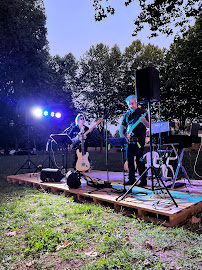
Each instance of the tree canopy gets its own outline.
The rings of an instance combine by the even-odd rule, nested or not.
[[[42,0],[31,0],[27,1],[21,0],[9,0],[5,1],[1,1],[0,20],[0,77],[0,95],[24,94],[29,95],[33,89],[40,92],[43,85],[44,76],[43,76],[47,69],[48,49],[48,43],[46,38],[47,30],[45,26],[46,18]]]
[[[162,106],[163,108],[162,113],[163,115],[173,119],[177,119],[181,120],[181,124],[184,126],[185,120],[202,122],[202,101],[201,97],[202,81],[202,16],[200,16],[193,27],[192,27],[181,37],[176,37],[176,40],[172,43],[166,56],[163,69],[161,70],[162,74]]]
[[[164,34],[169,35],[173,34],[173,30],[174,28],[178,29],[182,32],[184,32],[186,28],[185,26],[194,18],[196,18],[201,12],[202,8],[202,4],[200,0],[126,0],[122,1],[125,6],[129,6],[133,1],[138,1],[142,11],[134,20],[135,29],[134,30],[133,35],[136,36],[138,32],[144,28],[145,23],[149,25],[151,32],[151,37],[156,36],[160,33]],[[115,15],[115,9],[109,3],[113,1],[108,0],[103,1],[101,0],[93,0],[93,5],[95,9],[95,20],[100,21],[105,18],[109,15]]]

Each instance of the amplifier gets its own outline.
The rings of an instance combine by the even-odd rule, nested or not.
[[[171,132],[175,130],[175,124],[174,122],[166,121],[159,121],[161,122],[157,122],[151,123],[151,133],[152,135],[155,134],[166,132],[170,133]]]
[[[40,176],[40,179],[44,182],[60,182],[60,181],[64,176],[59,169],[55,169],[47,168],[46,169],[42,169]]]

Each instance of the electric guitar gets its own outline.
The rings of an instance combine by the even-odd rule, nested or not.
[[[97,125],[103,121],[103,119],[101,119],[97,121],[91,128],[86,131],[83,135],[84,136],[91,132]],[[72,144],[74,148],[75,146],[79,141],[79,136],[77,136],[76,139],[72,139]]]
[[[137,121],[132,125],[128,125],[125,136],[126,137],[128,141],[130,141],[130,137],[134,128],[141,122],[141,118],[146,116],[148,113],[149,112],[145,112],[145,113],[141,115]]]
[[[103,121],[102,117],[101,119],[100,119],[89,129],[83,134],[86,135],[92,131],[97,125]]]
[[[89,159],[89,154],[87,151],[85,154],[84,149],[84,127],[82,127],[81,130],[81,134],[82,138],[81,143],[81,153],[78,148],[76,151],[77,157],[78,158],[76,164],[76,170],[82,172],[80,171],[85,171],[89,170],[90,166]]]
[[[103,121],[103,119],[100,119],[89,129],[84,133],[84,127],[82,127],[81,132],[82,139],[81,142],[81,153],[78,148],[76,152],[78,159],[76,163],[76,167],[77,171],[85,171],[89,170],[90,166],[89,159],[89,154],[87,151],[85,155],[84,148],[84,136],[91,132],[99,123]]]

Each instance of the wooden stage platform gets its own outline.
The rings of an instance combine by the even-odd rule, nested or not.
[[[174,204],[165,188],[163,191],[157,190],[154,193],[151,189],[151,181],[148,180],[148,186],[145,188],[134,186],[133,192],[128,194],[124,199],[118,198],[123,190],[123,173],[119,172],[92,171],[92,172],[86,174],[87,176],[105,180],[103,182],[111,185],[107,187],[98,189],[87,184],[86,180],[82,178],[81,181],[82,183],[80,187],[76,189],[70,188],[64,183],[58,182],[42,182],[40,179],[40,173],[32,173],[8,176],[6,181],[20,184],[29,185],[35,188],[41,188],[46,191],[49,191],[55,194],[59,194],[64,191],[65,196],[73,196],[76,201],[81,202],[91,202],[96,204],[100,204],[114,208],[116,211],[120,211],[128,215],[134,215],[145,220],[155,222],[155,223],[159,222],[166,226],[175,226],[180,223],[187,220],[191,216],[202,211],[202,181],[191,180],[191,185],[185,180],[179,180],[186,185],[176,189],[169,190],[178,207]],[[125,189],[129,189],[127,185]]]

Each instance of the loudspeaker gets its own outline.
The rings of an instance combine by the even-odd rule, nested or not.
[[[148,103],[150,100],[150,102],[159,101],[160,99],[160,85],[159,74],[158,70],[153,67],[148,67],[143,69],[135,71],[135,85],[136,85],[135,89],[136,101],[140,103]]]
[[[190,131],[190,135],[193,136],[198,136],[198,133],[200,128],[200,124],[198,123],[192,123],[191,126]]]
[[[40,179],[44,182],[60,182],[60,180],[65,176],[57,169],[45,168],[47,169],[42,169],[40,176]]]
[[[67,185],[71,188],[78,188],[81,184],[80,178],[79,178],[77,174],[70,171],[69,171],[66,176],[67,180]]]

